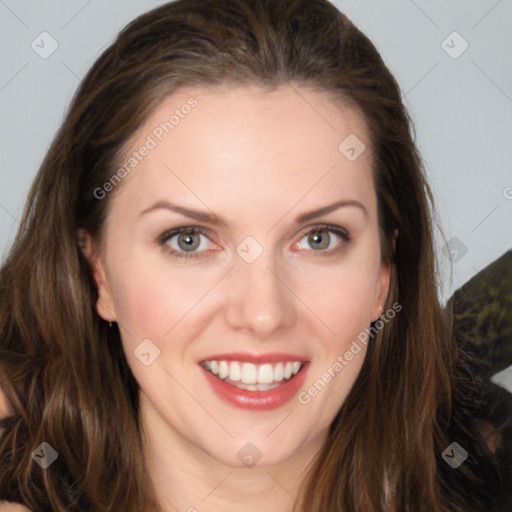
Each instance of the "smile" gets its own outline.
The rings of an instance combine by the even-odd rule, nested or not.
[[[304,363],[297,361],[288,361],[278,362],[273,364],[269,363],[258,365],[246,362],[236,361],[216,360],[202,361],[202,366],[209,372],[226,383],[237,388],[252,391],[266,391],[277,387],[287,382],[300,371]]]
[[[217,397],[234,407],[241,409],[267,411],[278,408],[291,400],[300,390],[304,384],[307,370],[310,365],[309,361],[300,361],[290,354],[272,354],[256,356],[245,354],[231,354],[209,358],[198,363],[206,382]]]

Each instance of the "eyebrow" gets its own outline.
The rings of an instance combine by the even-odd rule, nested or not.
[[[154,211],[162,209],[177,213],[195,220],[213,225],[227,225],[223,218],[212,212],[200,211],[195,210],[164,200],[159,200],[148,208],[141,212],[140,217]],[[303,213],[296,217],[295,223],[300,224],[321,216],[330,213],[343,207],[358,207],[363,213],[367,219],[368,213],[364,205],[360,202],[356,200],[347,199],[338,201],[330,205],[309,212]]]

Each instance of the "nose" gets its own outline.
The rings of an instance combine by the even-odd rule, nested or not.
[[[226,308],[226,321],[232,329],[249,333],[253,337],[263,340],[273,337],[276,333],[292,326],[296,320],[295,296],[286,283],[286,276],[282,268],[277,266],[272,257],[266,257],[264,253],[257,261],[249,264],[240,259],[236,264],[228,279],[229,297]]]

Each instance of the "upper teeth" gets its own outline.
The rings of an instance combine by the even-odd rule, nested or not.
[[[244,362],[220,360],[222,361],[211,360],[203,362],[204,367],[209,371],[221,379],[229,378],[232,381],[240,381],[245,384],[270,384],[274,382],[279,382],[284,379],[288,379],[293,375],[297,374],[303,364],[302,362],[280,362],[273,364],[268,363],[260,365]]]

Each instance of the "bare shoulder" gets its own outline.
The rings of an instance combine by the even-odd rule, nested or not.
[[[0,512],[31,512],[28,508],[20,504],[9,502],[8,502],[2,501],[4,502],[0,502]]]
[[[11,412],[11,410],[8,402],[0,382],[0,420],[3,419],[8,416]],[[0,502],[0,512],[3,512],[2,506],[2,502]],[[1,374],[0,377],[1,379]]]

